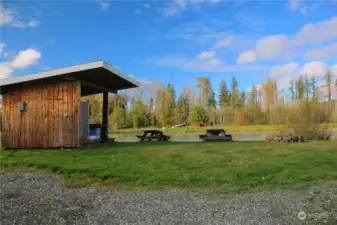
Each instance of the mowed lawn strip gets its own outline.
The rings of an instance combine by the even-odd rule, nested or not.
[[[231,186],[239,189],[272,188],[306,183],[318,180],[324,180],[337,179],[337,141],[312,141],[304,143],[244,142],[223,143],[219,142],[192,143],[154,142],[101,144],[89,149],[78,149],[69,151],[63,150],[28,150],[20,151],[0,150],[0,165],[5,168],[32,167],[64,175],[69,180],[76,182],[109,184],[114,186],[134,188],[215,188],[223,186]]]

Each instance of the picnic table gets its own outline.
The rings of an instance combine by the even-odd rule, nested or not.
[[[170,136],[164,135],[164,133],[162,131],[158,130],[143,130],[143,135],[136,135],[136,137],[142,141],[148,140],[149,141],[155,140],[162,141],[166,141],[170,139]]]
[[[213,140],[230,141],[232,140],[232,136],[228,134],[226,134],[225,130],[221,129],[207,129],[206,131],[206,135],[199,135],[200,139],[207,141]]]

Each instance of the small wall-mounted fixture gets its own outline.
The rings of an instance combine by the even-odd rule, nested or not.
[[[25,109],[25,103],[23,102],[19,102],[19,106],[18,107],[20,111],[24,111]]]
[[[67,115],[69,114],[65,113],[63,114],[64,118],[67,118],[69,116]]]

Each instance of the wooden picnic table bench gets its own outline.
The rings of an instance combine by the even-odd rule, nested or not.
[[[221,129],[207,129],[206,131],[206,135],[199,135],[199,138],[206,141],[215,140],[227,141],[231,141],[232,140],[232,136],[228,134],[226,134],[225,130]]]
[[[166,141],[170,139],[171,137],[163,134],[165,133],[161,132],[163,131],[157,130],[143,130],[143,135],[136,135],[137,138],[141,140],[139,141],[146,141],[144,140],[150,141],[155,140],[162,141]]]

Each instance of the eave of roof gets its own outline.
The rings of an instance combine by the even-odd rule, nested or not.
[[[135,80],[126,75],[115,68],[111,66],[107,63],[103,61],[95,61],[87,63],[72,66],[51,70],[41,72],[22,76],[18,76],[0,80],[0,95],[1,93],[1,87],[18,84],[33,81],[51,78],[59,77],[70,74],[91,70],[98,69],[102,68],[108,71],[113,75],[117,76],[122,79],[126,81],[130,84],[130,87],[138,87],[139,83]]]

